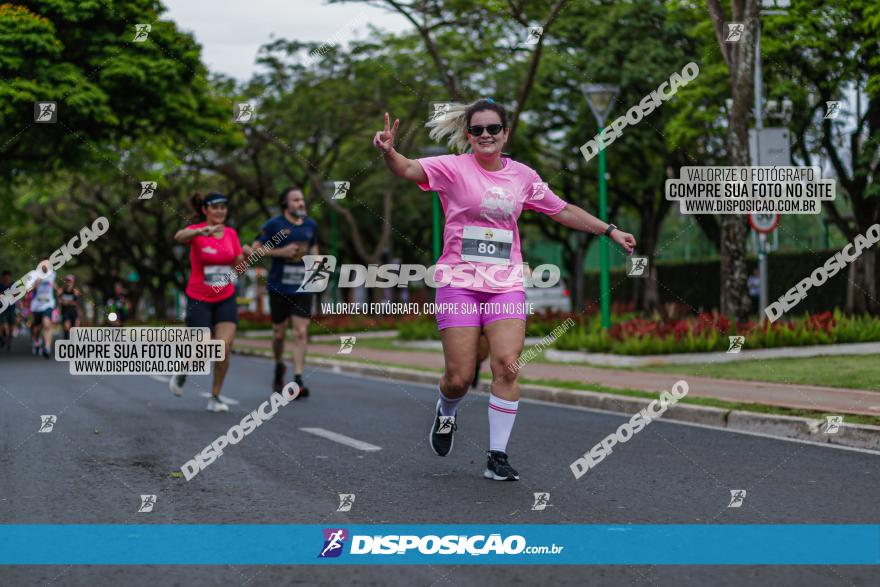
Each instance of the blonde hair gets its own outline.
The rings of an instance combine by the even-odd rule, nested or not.
[[[467,136],[467,129],[470,116],[477,111],[486,110],[492,110],[497,112],[501,118],[503,126],[507,129],[507,114],[505,108],[490,98],[478,100],[470,104],[448,103],[448,109],[440,116],[433,116],[425,124],[426,128],[430,129],[429,136],[432,140],[439,142],[445,138],[449,149],[462,153],[470,152],[470,143]]]

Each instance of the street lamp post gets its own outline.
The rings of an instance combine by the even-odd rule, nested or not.
[[[604,143],[604,131],[606,119],[611,109],[614,99],[619,92],[619,86],[608,84],[588,84],[582,89],[598,125],[600,135],[598,156],[599,164],[599,218],[608,223],[607,202],[606,165]],[[607,238],[600,238],[600,296],[601,318],[603,330],[611,327],[610,306],[610,287],[609,254]]]
[[[441,206],[439,196],[435,191],[432,201],[432,245],[433,261],[435,262],[439,259],[441,252],[442,232],[440,220],[441,216]],[[443,147],[439,146],[427,146],[420,149],[421,154],[426,157],[443,155],[447,154],[447,150]]]

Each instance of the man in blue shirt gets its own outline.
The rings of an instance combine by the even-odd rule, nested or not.
[[[302,380],[307,346],[308,328],[314,297],[309,293],[296,293],[305,276],[304,254],[319,255],[317,236],[317,223],[306,216],[306,206],[302,190],[297,187],[289,187],[282,192],[280,198],[282,214],[271,219],[262,226],[260,233],[253,245],[255,249],[270,241],[275,246],[265,249],[267,255],[273,257],[268,279],[271,321],[273,325],[273,351],[276,363],[272,390],[282,393],[286,368],[283,361],[283,353],[287,327],[292,323],[294,338],[293,348],[294,380],[301,389],[299,397],[305,397],[310,393]]]

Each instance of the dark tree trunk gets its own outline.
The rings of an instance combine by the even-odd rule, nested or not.
[[[731,22],[742,22],[745,26],[740,40],[735,43],[726,43],[724,27],[725,19],[718,0],[708,0],[707,4],[721,52],[730,73],[733,104],[726,140],[730,164],[734,166],[747,166],[751,164],[748,145],[749,116],[754,96],[754,73],[756,44],[759,22],[757,0],[735,0],[731,2],[732,15]],[[721,220],[720,251],[721,288],[720,311],[735,320],[746,320],[751,306],[746,287],[748,275],[746,266],[747,220],[743,215],[723,215]]]

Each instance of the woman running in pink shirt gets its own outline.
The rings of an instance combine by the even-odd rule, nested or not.
[[[481,331],[486,335],[490,345],[492,380],[488,411],[490,438],[485,478],[501,481],[519,480],[518,472],[508,463],[507,445],[517,412],[519,396],[516,365],[524,346],[526,311],[517,220],[523,210],[535,210],[568,227],[596,234],[605,234],[631,254],[636,244],[635,238],[556,196],[532,168],[501,155],[509,134],[508,117],[504,107],[488,98],[468,105],[453,104],[446,113],[427,122],[433,140],[447,139],[449,145],[464,154],[408,159],[393,149],[399,120],[392,125],[386,112],[384,130],[377,132],[372,143],[383,152],[386,165],[397,176],[417,183],[422,190],[438,192],[446,217],[442,254],[436,265],[448,267],[455,276],[449,284],[437,288],[435,302],[450,310],[436,313],[445,357],[445,371],[439,383],[439,397],[429,437],[432,450],[441,457],[451,452],[456,425],[456,409],[472,382]],[[436,282],[444,282],[439,272],[435,276]]]
[[[213,191],[206,196],[196,193],[191,199],[191,205],[201,221],[179,230],[174,237],[175,241],[189,247],[191,269],[186,290],[187,301],[186,322],[187,327],[211,328],[212,338],[222,340],[225,345],[225,359],[214,363],[213,382],[207,410],[214,412],[228,411],[229,407],[219,396],[229,365],[232,346],[238,322],[238,312],[235,294],[235,268],[253,251],[248,245],[241,246],[237,232],[224,224],[227,217],[227,198],[222,194]],[[169,387],[176,396],[182,395],[186,374],[172,376]]]

